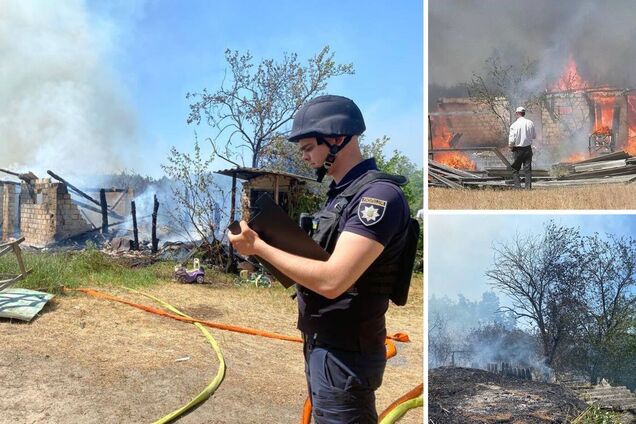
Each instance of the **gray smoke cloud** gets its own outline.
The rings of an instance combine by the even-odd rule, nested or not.
[[[429,0],[429,83],[433,86],[450,88],[470,81],[473,73],[484,72],[484,62],[496,52],[510,64],[519,65],[527,58],[538,63],[538,72],[536,78],[526,82],[528,90],[544,88],[545,81],[559,77],[569,57],[573,57],[582,76],[590,82],[632,87],[636,86],[636,73],[632,61],[636,54],[636,28],[633,24],[636,13],[633,0],[613,0],[602,2],[595,0],[539,0],[533,1]]]
[[[110,57],[116,48],[116,27],[111,21],[91,16],[84,1],[74,0],[60,2],[7,0],[0,0],[0,143],[0,167],[22,172],[32,170],[40,177],[48,177],[44,170],[49,169],[62,175],[106,173],[126,168],[136,160],[134,146],[137,139],[137,117],[128,102],[122,86],[109,65]]]

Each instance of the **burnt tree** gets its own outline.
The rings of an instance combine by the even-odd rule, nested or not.
[[[516,318],[528,321],[536,327],[540,338],[542,350],[548,366],[552,365],[571,332],[574,324],[572,315],[573,307],[576,303],[572,289],[580,277],[581,267],[579,250],[580,236],[577,229],[562,227],[550,221],[541,235],[525,237],[518,235],[509,243],[498,244],[494,246],[494,264],[486,273],[493,286],[508,296],[512,306],[500,309],[511,312]]]

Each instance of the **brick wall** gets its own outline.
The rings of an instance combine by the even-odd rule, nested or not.
[[[2,240],[6,240],[9,238],[14,236],[15,227],[16,225],[15,218],[17,215],[17,205],[18,207],[15,184],[4,184],[0,188],[3,193],[1,206],[2,210]]]
[[[431,128],[434,138],[444,131],[452,133],[461,133],[462,135],[457,144],[449,147],[504,146],[507,142],[507,127],[510,123],[507,103],[502,99],[496,107],[497,113],[495,113],[485,105],[473,101],[467,98],[440,98],[438,101],[437,114],[431,114]]]
[[[78,207],[72,203],[70,195],[65,185],[57,182],[53,183],[50,179],[38,179],[30,187],[23,183],[22,188],[20,218],[20,228],[26,244],[42,247],[55,242],[87,231],[93,228],[81,217]]]

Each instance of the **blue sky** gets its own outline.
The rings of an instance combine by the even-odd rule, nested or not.
[[[207,88],[213,91],[221,85],[225,67],[224,52],[226,48],[242,51],[249,50],[257,61],[263,58],[281,58],[284,52],[296,52],[303,63],[326,45],[330,46],[338,63],[353,63],[356,75],[338,77],[329,84],[328,91],[353,98],[363,111],[367,125],[367,138],[374,139],[386,134],[392,138],[387,154],[397,148],[421,166],[423,153],[423,19],[422,2],[409,0],[390,3],[374,0],[305,2],[291,1],[253,1],[215,2],[198,0],[183,2],[159,0],[142,2],[88,3],[89,18],[111,38],[105,53],[110,72],[136,117],[137,127],[135,146],[138,156],[133,165],[137,171],[156,175],[159,171],[156,164],[164,161],[171,145],[183,150],[189,149],[193,142],[195,128],[201,138],[211,134],[205,126],[197,128],[186,124],[188,105],[185,94]],[[228,167],[227,163],[218,161],[216,167]]]
[[[521,234],[536,234],[543,231],[543,225],[551,219],[562,225],[579,227],[583,234],[591,234],[595,232],[630,236],[636,239],[636,215],[605,214],[581,215],[520,214],[471,214],[467,215],[447,214],[430,214],[429,219],[429,242],[428,249],[429,277],[428,281],[429,295],[442,296],[446,295],[452,299],[457,299],[457,295],[461,294],[472,300],[479,300],[483,292],[491,290],[484,273],[491,266],[493,257],[491,248],[494,242],[505,242],[511,240],[517,232]],[[501,295],[500,300],[505,301]]]

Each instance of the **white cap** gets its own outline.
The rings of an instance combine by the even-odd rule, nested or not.
[[[524,107],[520,106],[519,108],[518,106],[515,112],[524,112],[526,111]]]

